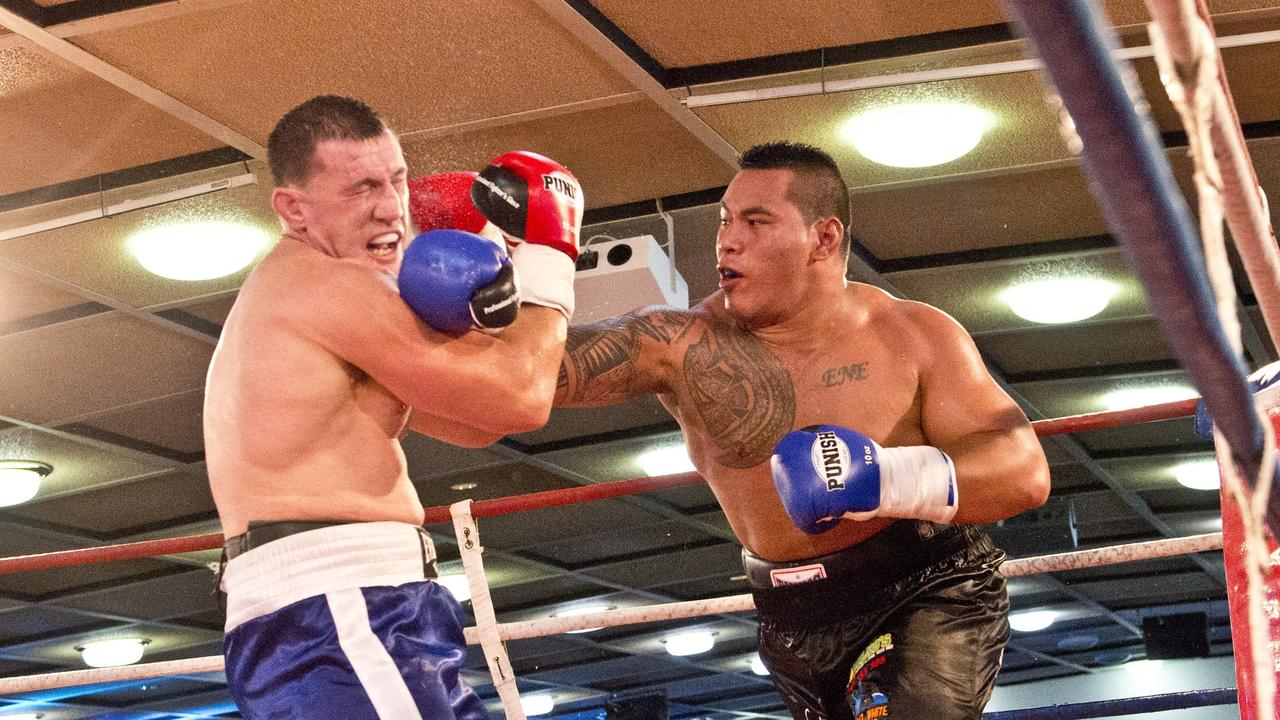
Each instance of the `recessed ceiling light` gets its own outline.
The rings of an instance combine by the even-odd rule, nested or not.
[[[674,634],[663,639],[668,653],[674,656],[686,656],[704,653],[712,649],[715,643],[713,632],[704,630],[696,630]]]
[[[995,122],[995,116],[987,110],[972,105],[956,103],[914,103],[882,107],[864,112],[846,121],[838,131],[839,136],[869,160],[886,166],[911,168],[931,166],[952,161],[972,151]]]
[[[1100,637],[1089,633],[1071,634],[1061,639],[1057,643],[1057,647],[1061,650],[1071,652],[1080,652],[1092,649],[1100,643]]]
[[[436,582],[445,587],[455,598],[459,603],[468,601],[471,597],[471,593],[469,583],[465,574],[456,574],[452,575],[442,575],[436,578]]]
[[[684,443],[663,447],[644,452],[637,456],[636,462],[648,476],[660,476],[684,472],[690,472],[695,470]]]
[[[478,482],[460,482],[449,485],[449,488],[456,491],[466,491],[478,487]]]
[[[128,239],[126,246],[144,268],[156,275],[173,280],[192,281],[215,279],[235,273],[249,265],[270,242],[268,234],[260,228],[241,223],[221,221],[206,221],[163,225],[138,232]]]
[[[1105,309],[1118,289],[1115,284],[1098,278],[1080,277],[1066,277],[1031,280],[1013,285],[1000,293],[1000,297],[1015,314],[1029,321],[1045,324],[1060,324],[1080,321],[1097,315]]]
[[[16,505],[26,502],[31,499],[38,493],[42,479],[52,472],[52,467],[44,463],[26,460],[0,460],[0,507]]]
[[[1217,461],[1213,459],[1205,459],[1180,463],[1174,466],[1172,471],[1177,482],[1186,487],[1198,490],[1217,490],[1220,486],[1220,472]]]
[[[605,612],[615,609],[615,606],[599,603],[580,605],[553,612],[552,617],[571,617],[603,612]],[[571,634],[586,633],[601,629],[601,627],[588,628],[566,631]]]
[[[83,661],[90,667],[112,667],[132,664],[138,662],[142,658],[147,640],[135,638],[116,638],[85,643],[82,647],[78,648],[81,652]]]
[[[1032,632],[1044,629],[1053,624],[1057,618],[1057,613],[1046,610],[1026,611],[1008,615],[1008,621],[1012,629],[1021,632]]]
[[[1111,391],[1102,395],[1101,400],[1102,405],[1108,409],[1114,411],[1143,407],[1189,399],[1197,397],[1198,393],[1195,389],[1187,385],[1172,383],[1171,384],[1123,388]]]
[[[525,715],[528,716],[536,716],[548,714],[553,710],[555,705],[554,698],[551,694],[545,693],[541,693],[525,696],[520,696],[520,702]]]
[[[751,668],[753,673],[760,676],[770,675],[769,671],[763,662],[758,653],[752,656],[751,661]]]
[[[1164,660],[1157,660],[1144,659],[1127,663],[1123,666],[1125,671],[1145,676],[1149,680],[1153,679],[1163,672]]]

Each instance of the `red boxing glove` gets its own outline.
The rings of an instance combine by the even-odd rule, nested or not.
[[[460,171],[434,174],[421,177],[409,181],[409,211],[412,222],[420,233],[436,230],[460,230],[481,235],[506,246],[501,232],[483,216],[471,201],[471,186],[478,173]]]
[[[571,319],[574,306],[573,283],[584,200],[580,185],[568,170],[554,161],[532,152],[519,151],[502,154],[475,178],[470,191],[472,201],[479,212],[505,234],[511,244],[511,258],[521,279],[522,301],[555,308]]]

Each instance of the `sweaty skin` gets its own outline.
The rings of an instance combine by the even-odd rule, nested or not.
[[[846,425],[888,447],[927,444],[946,450],[956,464],[961,500],[955,523],[988,523],[1042,504],[1048,492],[1048,466],[1024,414],[989,376],[970,338],[957,323],[939,310],[920,303],[899,300],[872,286],[846,282],[839,242],[844,228],[832,217],[808,224],[786,193],[794,174],[788,170],[750,170],[739,173],[725,193],[716,247],[722,288],[692,309],[646,308],[597,324],[571,327],[557,388],[556,405],[604,405],[655,392],[683,429],[691,460],[713,490],[739,540],[756,555],[775,562],[813,557],[855,545],[883,528],[893,520],[844,521],[825,534],[808,535],[792,525],[775,491],[768,462],[775,444],[791,429],[822,423]]]
[[[564,335],[564,316],[548,308],[522,306],[520,317],[498,337],[472,332],[454,340],[435,332],[414,316],[398,295],[395,283],[408,233],[406,169],[398,141],[389,132],[370,140],[330,140],[316,146],[313,175],[300,187],[276,188],[272,201],[286,228],[279,242],[248,277],[227,320],[208,372],[204,416],[208,473],[226,536],[242,533],[250,520],[344,520],[422,522],[423,508],[408,475],[399,440],[410,428],[458,445],[483,446],[507,434],[541,427],[547,417]]]

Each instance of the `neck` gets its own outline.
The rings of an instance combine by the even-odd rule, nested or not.
[[[841,277],[835,280],[811,286],[799,304],[786,309],[786,314],[778,321],[747,328],[760,340],[770,345],[799,349],[809,346],[824,346],[834,327],[846,325],[850,322],[850,297],[845,280]]]

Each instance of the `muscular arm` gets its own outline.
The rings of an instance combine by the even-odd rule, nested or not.
[[[596,324],[570,326],[557,382],[554,404],[558,406],[599,406],[623,402],[643,394],[667,392],[671,387],[670,379],[673,344],[683,336],[693,321],[689,313],[660,307],[647,307]]]
[[[992,379],[967,333],[953,319],[934,309],[920,306],[922,329],[929,344],[921,379],[923,429],[928,442],[948,453],[956,466],[960,504],[953,522],[968,524],[990,523],[1042,505],[1049,493],[1049,471],[1043,451],[1024,413]]]
[[[538,306],[524,305],[516,322],[495,336],[471,332],[455,339],[438,333],[418,319],[401,300],[389,278],[352,263],[335,263],[312,291],[326,294],[328,301],[300,303],[306,314],[299,319],[304,331],[313,336],[332,353],[364,371],[410,407],[441,421],[457,422],[478,432],[500,436],[540,428],[548,418],[565,335],[565,321],[558,311]]]

